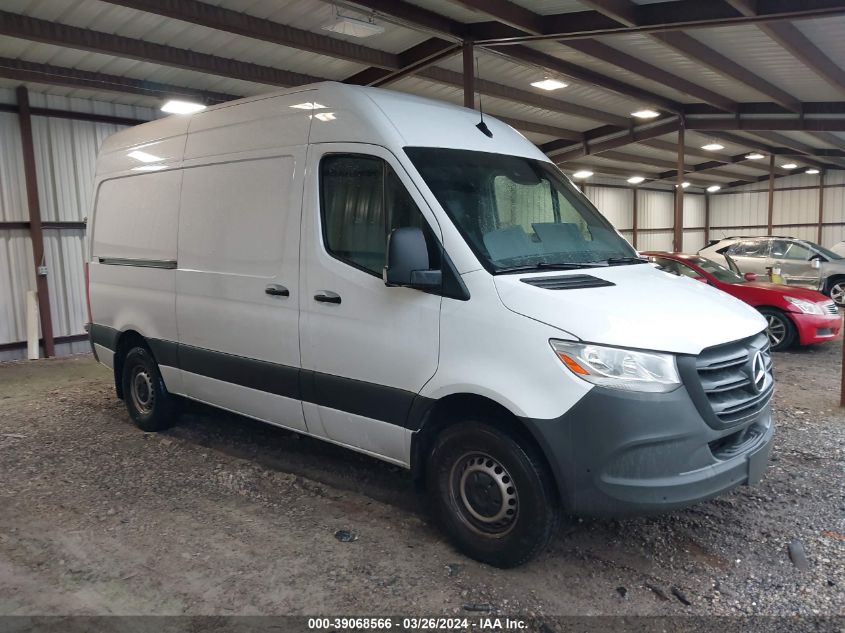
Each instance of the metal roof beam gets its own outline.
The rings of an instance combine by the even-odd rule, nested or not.
[[[241,12],[193,0],[103,0],[108,3],[187,22],[209,28],[352,62],[389,69],[399,69],[401,66],[397,55],[351,42],[296,28]]]
[[[743,130],[751,132],[756,131],[803,131],[808,132],[829,131],[845,131],[845,117],[821,117],[817,118],[803,117],[741,117],[723,118],[704,116],[687,116],[685,120],[687,129],[705,131],[718,131]]]
[[[515,102],[594,121],[600,121],[617,127],[625,127],[630,122],[626,118],[584,106],[500,84],[484,79],[476,78],[476,89],[480,94]],[[431,67],[416,74],[420,77],[435,82],[461,88],[463,87],[463,77],[461,73],[437,67]]]
[[[29,62],[15,59],[0,58],[0,77],[14,81],[62,86],[71,88],[131,94],[161,99],[179,97],[195,100],[208,104],[223,102],[241,98],[234,95],[136,79],[68,68],[53,65]]]
[[[694,0],[682,0],[627,6],[621,2],[603,0],[592,5],[600,11],[580,11],[542,16],[542,31],[538,34],[519,33],[514,28],[525,31],[526,21],[520,20],[519,14],[510,11],[497,22],[476,23],[468,26],[467,36],[472,37],[480,44],[503,44],[552,39],[569,40],[619,34],[648,33],[718,27],[788,20],[809,19],[845,13],[845,5],[839,0],[756,0],[756,15],[748,16],[721,2]],[[458,0],[463,4],[479,7],[487,3],[482,0]]]
[[[494,48],[507,56],[537,65],[567,77],[601,86],[625,96],[639,99],[643,106],[656,107],[680,113],[681,107],[679,103],[663,96],[602,75],[590,70],[579,64],[570,63],[521,45],[511,45]],[[737,104],[728,99],[692,82],[651,65],[595,40],[585,39],[561,44],[634,73],[657,83],[666,85],[730,112],[736,111]],[[542,33],[546,22],[545,17],[506,0],[454,0],[458,3],[478,11],[520,30],[535,34]]]
[[[808,157],[813,155],[814,148],[784,135],[769,131],[758,131],[753,134],[759,137],[777,144],[794,150],[802,155],[800,160],[806,164],[821,168],[828,168],[829,165],[819,161],[814,160]],[[841,161],[831,157],[830,161],[836,165],[841,169],[845,166]]]
[[[312,83],[324,79],[309,75],[188,50],[62,24],[7,12],[0,10],[0,35],[4,35],[43,43],[116,56],[262,84],[286,87]]]
[[[757,27],[832,86],[841,93],[845,93],[845,71],[832,60],[794,25],[783,22],[778,23],[758,23]],[[726,0],[726,2],[747,17],[755,17],[757,13],[756,2],[751,0]]]
[[[680,104],[664,97],[586,68],[580,65],[573,64],[524,46],[519,46],[495,51],[499,54],[520,64],[531,64],[570,78],[579,81],[585,82],[616,94],[620,94],[637,101],[643,101],[671,111],[679,111]],[[458,33],[465,34],[468,25],[439,14],[426,10],[422,14],[413,7],[400,0],[351,0],[351,4],[386,15],[418,29],[433,29],[440,35],[449,36]],[[503,6],[506,13],[515,12],[525,17],[531,13],[509,2]],[[624,117],[616,117],[617,125],[626,126],[629,121]],[[594,120],[609,120],[590,117]],[[416,16],[421,20],[415,23]]]
[[[678,127],[678,119],[673,117],[637,127],[630,128],[621,132],[605,126],[585,132],[580,143],[568,143],[561,141],[550,142],[540,146],[541,150],[559,162],[576,159],[588,155],[598,153],[667,134],[676,131]]]
[[[461,45],[435,37],[426,40],[400,53],[396,56],[399,61],[397,68],[392,70],[373,66],[363,70],[347,78],[343,82],[361,85],[384,86],[410,75],[417,73],[434,64],[455,54],[461,49]]]
[[[796,98],[728,58],[685,33],[677,32],[656,32],[651,34],[652,37],[692,60],[702,64],[714,71],[741,83],[770,98],[793,112],[800,112],[800,103]],[[636,4],[628,0],[583,0],[584,3],[626,26],[636,26]]]

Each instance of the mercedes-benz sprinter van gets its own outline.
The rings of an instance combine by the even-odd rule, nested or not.
[[[764,320],[756,311],[724,293],[657,270],[638,254],[545,155],[513,128],[469,109],[379,89],[324,83],[211,107],[194,115],[174,116],[121,131],[105,141],[98,158],[88,269],[92,345],[98,360],[113,369],[117,392],[140,429],[154,432],[174,422],[179,398],[194,400],[335,443],[407,468],[426,485],[437,518],[461,551],[498,566],[516,566],[536,554],[554,536],[562,512],[578,515],[622,515],[675,509],[757,481],[766,467],[773,434],[770,406],[773,380]]]

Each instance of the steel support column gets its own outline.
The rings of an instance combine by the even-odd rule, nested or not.
[[[637,187],[633,187],[632,190],[633,197],[632,212],[632,243],[634,248],[637,249],[638,247],[639,213],[638,204],[639,191]]]
[[[685,128],[682,120],[678,130],[677,165],[677,172],[675,192],[675,201],[674,220],[673,225],[674,229],[673,250],[678,253],[683,251],[683,212],[684,208],[683,204],[684,190],[683,186],[685,165],[684,164]]]
[[[44,246],[33,139],[32,118],[27,88],[21,85],[17,90],[19,122],[29,218],[29,231],[31,239],[36,277],[39,315],[45,356],[50,357],[55,355],[53,332],[47,277],[38,273],[38,268],[44,264]]]
[[[462,49],[463,57],[463,78],[464,106],[468,108],[474,109],[475,78],[474,55],[474,47],[472,41],[464,41]]]
[[[819,176],[819,188],[818,219],[818,224],[817,243],[821,245],[823,235],[824,203],[825,171],[821,169]]]
[[[705,197],[704,220],[704,237],[705,247],[709,244],[710,238],[710,194],[705,191],[704,197]]]
[[[768,201],[767,224],[767,234],[771,236],[773,229],[774,192],[775,176],[774,170],[775,164],[775,155],[771,153],[769,163],[769,178]]]

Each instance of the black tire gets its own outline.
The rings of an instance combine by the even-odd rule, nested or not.
[[[783,312],[775,308],[760,308],[759,311],[766,319],[768,324],[766,331],[769,338],[770,348],[773,351],[782,351],[787,349],[795,344],[797,337],[797,331],[791,319]]]
[[[167,391],[155,361],[148,349],[140,345],[129,350],[125,358],[122,374],[122,384],[125,403],[130,416],[136,425],[143,431],[152,432],[164,430],[174,424],[178,415],[178,407],[174,397]]]
[[[831,298],[838,307],[842,307],[845,306],[845,278],[841,277],[837,277],[829,282],[826,294]]]
[[[497,567],[508,568],[523,564],[543,550],[557,533],[561,514],[559,499],[546,465],[538,451],[529,442],[521,442],[493,427],[474,421],[464,421],[444,430],[435,441],[427,466],[427,490],[435,517],[459,550],[474,559]]]

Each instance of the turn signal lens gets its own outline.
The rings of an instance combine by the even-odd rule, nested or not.
[[[558,352],[558,356],[571,371],[576,374],[583,375],[589,375],[589,372],[578,364],[574,359],[567,355],[563,353]]]

